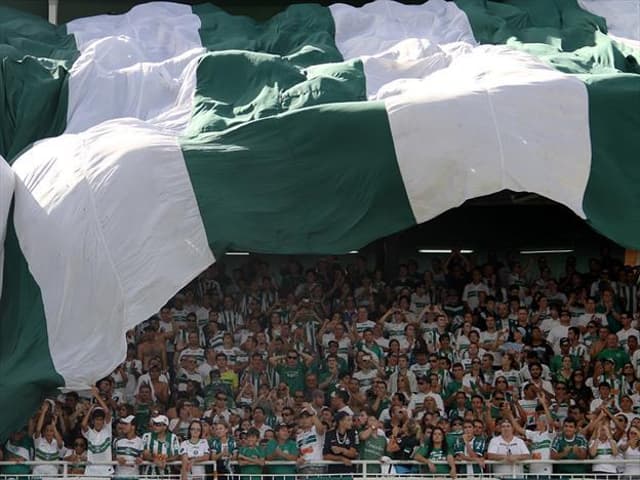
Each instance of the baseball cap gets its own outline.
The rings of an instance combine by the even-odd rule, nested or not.
[[[167,426],[169,425],[169,419],[164,415],[158,415],[152,418],[152,422],[156,424],[163,424]]]
[[[566,337],[562,337],[560,341],[560,345],[568,345],[569,343],[569,339]]]
[[[119,419],[119,421],[120,423],[131,424],[135,418],[135,416],[133,415],[129,415],[127,416]]]

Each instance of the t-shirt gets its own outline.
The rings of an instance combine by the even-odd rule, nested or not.
[[[272,455],[278,448],[281,452],[298,456],[299,451],[295,441],[291,439],[287,439],[283,444],[279,444],[277,440],[271,438],[264,449],[265,457]],[[273,465],[268,467],[268,474],[292,474],[296,472],[296,467],[293,465]],[[273,460],[282,461],[286,459],[278,457]]]
[[[224,450],[226,449],[227,454],[225,457],[218,459],[218,469],[224,468],[224,472],[231,472],[231,457],[235,455],[238,450],[237,446],[233,437],[229,437],[223,444],[219,438],[215,438],[211,439],[209,443],[210,451],[218,455]]]
[[[50,462],[60,460],[60,455],[62,446],[58,444],[57,440],[53,438],[50,444],[43,436],[36,437],[34,436],[33,442],[35,449],[35,461]],[[58,465],[38,465],[33,467],[33,475],[58,475]]]
[[[553,435],[548,431],[541,432],[537,431],[525,430],[526,439],[530,442],[530,448],[533,460],[546,460],[550,459],[551,446],[553,438]],[[544,463],[531,463],[529,469],[530,473],[545,474],[549,475],[552,474],[553,470],[552,464]]]
[[[359,458],[362,460],[379,460],[385,453],[388,440],[384,434],[384,430],[378,429],[375,437],[372,433],[366,440],[360,440],[359,453]],[[381,473],[381,468],[379,464],[367,464],[367,474],[371,473],[376,474]]]
[[[144,445],[142,439],[136,435],[133,439],[125,438],[121,438],[114,441],[113,447],[116,458],[121,457],[125,458],[126,464],[124,465],[116,465],[116,477],[137,477],[139,473],[139,468],[135,463],[136,459],[141,457],[144,449]]]
[[[245,446],[247,447],[240,447],[238,453],[243,456],[256,459],[265,458],[264,452],[261,448],[257,446],[253,447]],[[239,465],[240,473],[245,474],[261,474],[263,469],[262,465],[256,465],[253,464],[249,465]]]
[[[474,436],[470,444],[473,451],[478,457],[484,457],[485,455],[487,445],[485,437],[479,436]],[[454,443],[452,449],[452,454],[455,455],[460,454],[466,456],[470,456],[466,445],[462,436],[459,436]],[[471,476],[481,474],[482,470],[479,464],[473,463],[459,466],[460,471],[458,472]]]
[[[296,443],[302,457],[306,463],[311,463],[323,460],[323,440],[317,432],[315,425],[314,425],[308,430],[299,432],[296,437]]]
[[[514,437],[509,441],[505,440],[501,435],[491,439],[488,448],[488,453],[504,455],[517,455],[528,454],[530,453],[524,441],[518,437]],[[493,472],[497,474],[523,474],[523,464],[497,464],[493,465]]]
[[[108,462],[112,461],[112,424],[106,422],[100,431],[90,428],[85,432],[83,432],[83,435],[86,439],[88,445],[87,456],[88,463],[95,463]]]
[[[33,441],[29,436],[25,435],[19,442],[14,443],[9,440],[4,444],[3,448],[4,460],[9,461],[20,459],[27,461],[32,459],[34,447],[33,445]],[[23,475],[28,474],[32,471],[29,465],[9,465],[0,467],[0,472],[9,475]]]
[[[587,441],[584,436],[577,434],[571,439],[567,439],[564,435],[557,435],[554,439],[551,446],[551,451],[558,453],[562,451],[567,447],[575,447],[587,449]],[[588,469],[588,465],[580,462],[575,452],[572,452],[562,460],[578,460],[576,463],[570,464],[556,464],[557,473],[586,473]]]
[[[419,454],[424,457],[433,462],[446,462],[448,453],[441,448],[432,448],[426,443],[417,448],[416,454]],[[448,474],[450,471],[450,466],[446,463],[436,463],[435,466],[435,474]]]
[[[152,456],[164,455],[162,456],[170,457],[178,455],[180,447],[177,435],[167,431],[164,440],[160,440],[155,432],[152,432],[144,434],[142,440],[143,440],[144,450],[148,450]],[[165,467],[165,469],[161,472],[155,465],[147,465],[145,474],[149,475],[161,473],[168,473],[169,469]]]
[[[596,449],[596,455],[592,458],[595,460],[601,460],[604,462],[612,460],[616,458],[613,454],[612,446],[609,440],[602,442],[596,439],[592,442],[595,442],[597,446]],[[601,463],[594,463],[592,467],[593,472],[611,473],[615,474],[617,472],[615,464]]]
[[[181,443],[179,449],[180,455],[186,455],[190,459],[208,455],[210,451],[208,442],[204,439],[199,439],[195,444],[190,440],[186,440]],[[205,474],[205,466],[196,464],[191,467],[192,476],[201,476]]]
[[[276,367],[276,370],[280,378],[280,381],[286,384],[292,394],[297,391],[305,391],[305,369],[299,361],[294,367],[288,366],[290,365],[281,364]]]
[[[338,454],[332,451],[332,447],[350,448],[354,448],[358,449],[359,445],[359,438],[355,429],[352,429],[342,434],[335,430],[328,431],[324,438],[323,455],[327,455],[330,454],[345,458],[347,457],[338,452]],[[328,466],[328,473],[347,473],[355,471],[355,466],[351,465],[337,464],[333,464]]]

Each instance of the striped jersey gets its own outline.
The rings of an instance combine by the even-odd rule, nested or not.
[[[121,438],[114,440],[113,447],[116,459],[120,458],[124,458],[126,463],[125,465],[118,464],[116,467],[116,477],[136,477],[139,473],[139,468],[136,463],[136,459],[141,457],[144,449],[144,445],[142,440],[138,435],[133,438]]]

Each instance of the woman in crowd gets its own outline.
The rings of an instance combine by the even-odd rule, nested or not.
[[[415,460],[426,465],[429,473],[435,476],[445,476],[449,475],[455,479],[457,475],[453,456],[448,447],[444,431],[439,427],[435,427],[432,432],[428,442],[424,442],[420,448],[415,453]]]
[[[632,426],[628,429],[627,439],[622,441],[619,448],[622,453],[622,459],[633,461],[624,465],[624,469],[623,471],[625,479],[630,480],[636,480],[640,478],[640,428]]]
[[[209,460],[210,456],[209,444],[203,436],[203,425],[199,420],[195,420],[190,423],[188,430],[189,434],[189,438],[180,444],[181,466],[181,479],[185,480],[188,478],[195,480],[204,480],[205,472],[205,467],[199,463]]]

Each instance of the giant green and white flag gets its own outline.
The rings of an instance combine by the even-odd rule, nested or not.
[[[26,419],[45,390],[58,387],[83,388],[111,371],[125,356],[124,332],[154,313],[172,295],[228,249],[275,253],[320,253],[349,251],[377,238],[426,221],[468,199],[506,189],[534,192],[567,206],[601,232],[625,246],[640,247],[640,32],[635,0],[504,0],[434,0],[410,6],[379,0],[362,7],[295,5],[264,23],[228,14],[212,5],[190,6],[160,2],[138,6],[125,15],[83,18],[60,27],[8,10],[0,11],[1,70],[0,153],[9,163],[0,162],[0,236],[6,231],[0,327],[0,438]],[[609,5],[601,12],[616,24],[615,36],[608,36],[606,19],[591,12],[594,3]]]

